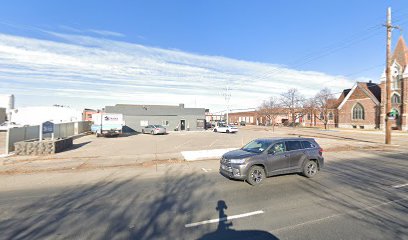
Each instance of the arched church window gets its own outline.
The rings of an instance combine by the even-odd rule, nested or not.
[[[357,120],[364,120],[364,107],[360,104],[358,103],[353,107],[352,112],[352,119]]]

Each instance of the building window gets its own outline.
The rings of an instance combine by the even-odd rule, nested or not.
[[[352,119],[357,120],[364,120],[364,109],[362,105],[358,103],[353,107],[352,112]]]
[[[321,111],[320,115],[319,119],[320,117],[320,120],[322,120],[324,119],[324,115]]]
[[[333,120],[333,113],[331,111],[328,116],[329,121],[330,120]]]
[[[392,81],[391,88],[392,90],[396,90],[399,89],[399,81],[398,77],[392,77]]]
[[[169,126],[169,121],[167,120],[162,120],[162,125],[165,126]]]
[[[401,99],[399,95],[395,93],[394,93],[391,98],[391,102],[394,104],[398,104],[401,103]]]
[[[205,123],[204,119],[197,119],[197,128],[204,128],[204,123]]]
[[[311,120],[311,114],[309,112],[307,115],[307,120]]]

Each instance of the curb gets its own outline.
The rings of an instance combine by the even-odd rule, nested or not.
[[[188,151],[182,151],[181,153],[185,161],[194,161],[203,160],[218,159],[225,153],[229,151],[237,149],[238,148],[229,148],[225,149],[216,149],[208,150]]]

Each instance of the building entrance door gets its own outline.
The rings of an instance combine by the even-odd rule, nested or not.
[[[181,120],[180,123],[180,131],[186,130],[185,129],[185,120]]]

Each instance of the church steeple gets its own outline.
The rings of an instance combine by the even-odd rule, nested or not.
[[[399,64],[404,68],[408,65],[408,48],[403,37],[401,35],[399,38],[392,57],[392,61],[396,60],[398,63]]]

